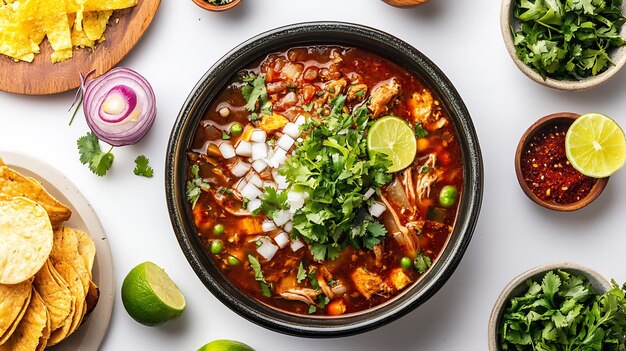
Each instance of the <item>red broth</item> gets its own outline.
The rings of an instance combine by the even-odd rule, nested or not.
[[[212,101],[198,129],[192,148],[188,153],[191,164],[198,167],[200,179],[208,189],[202,189],[193,210],[195,224],[207,253],[227,278],[244,292],[273,307],[296,314],[337,315],[361,311],[383,303],[412,285],[435,261],[449,239],[463,186],[461,154],[455,129],[447,113],[434,94],[416,75],[381,57],[357,48],[330,46],[297,47],[271,54],[243,70],[241,77],[251,73],[263,76],[272,110],[264,115],[257,104],[255,112],[248,111],[242,89],[247,83],[236,77]],[[372,121],[382,116],[393,115],[404,119],[416,132],[418,151],[413,164],[403,171],[392,174],[391,181],[369,200],[386,204],[386,210],[377,220],[384,224],[388,234],[373,250],[345,246],[335,259],[315,260],[305,239],[284,225],[270,231],[269,218],[262,213],[254,215],[246,211],[255,201],[245,199],[251,188],[243,190],[243,184],[253,183],[261,192],[266,185],[277,187],[282,185],[268,168],[258,171],[248,165],[253,163],[248,153],[237,149],[238,154],[232,156],[219,145],[226,143],[234,147],[251,140],[251,130],[266,131],[267,139],[277,142],[287,129],[279,124],[299,122],[299,118],[312,118],[323,122],[328,115],[331,98],[338,95],[347,95],[345,110],[351,111],[365,105]],[[457,192],[447,207],[441,204],[439,197],[443,186],[453,187]],[[268,260],[259,252],[259,246],[269,242],[277,250]],[[257,279],[250,255],[258,260],[264,283]],[[234,122],[244,127],[241,135],[230,131]],[[299,241],[305,246],[294,251],[291,246]],[[284,232],[288,243],[274,237]],[[190,167],[189,177],[191,183],[196,178]],[[296,141],[287,155],[301,143]],[[359,86],[364,91],[360,94],[354,92]]]

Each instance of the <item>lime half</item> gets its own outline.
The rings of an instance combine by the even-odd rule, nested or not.
[[[186,305],[185,299],[181,292],[163,269],[151,262],[145,262],[140,264],[131,270],[123,281],[121,293],[124,307],[131,317],[141,324],[152,326],[159,325],[179,316],[183,311]]]
[[[568,130],[565,140],[565,147],[567,158],[576,170],[589,177],[600,178],[608,177],[624,166],[626,159],[626,139],[623,131],[615,121],[604,115],[596,113],[588,113],[577,118]]]
[[[237,341],[221,339],[222,340],[215,340],[201,347],[198,351],[255,351],[254,349],[247,345],[243,343]]]
[[[412,129],[407,122],[400,118],[393,116],[387,116],[379,119],[373,123],[369,130],[367,139],[368,151],[370,155],[374,152],[379,152],[388,156],[393,164],[389,167],[388,172],[397,172],[411,165],[415,158],[417,149],[417,145],[415,135]]]

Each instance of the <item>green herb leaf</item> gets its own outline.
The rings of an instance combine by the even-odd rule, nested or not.
[[[269,97],[265,85],[265,77],[261,75],[255,76],[251,73],[246,79],[247,84],[242,88],[242,95],[247,101],[246,105],[246,109],[251,112],[256,110],[258,101],[258,105],[266,109],[267,108],[266,104]],[[251,80],[253,76],[255,78]]]
[[[414,260],[414,265],[418,272],[421,274],[425,273],[432,264],[431,258],[427,256],[420,252]]]
[[[415,133],[416,137],[421,138],[423,138],[429,135],[428,131],[425,130],[422,123],[421,122],[417,122],[415,126]]]
[[[80,162],[83,164],[88,164],[91,171],[98,176],[104,176],[111,167],[115,156],[111,152],[113,147],[106,153],[103,152],[100,147],[98,138],[92,132],[88,132],[85,136],[80,137],[77,141],[77,144],[80,156]]]
[[[142,155],[140,155],[135,159],[135,163],[136,165],[134,169],[134,174],[140,176],[151,178],[153,175],[154,170],[153,169],[149,164],[149,160],[146,156]]]
[[[202,190],[206,190],[210,188],[210,183],[204,182],[199,173],[199,165],[192,165],[191,169],[191,173],[192,179],[187,181],[186,190],[187,200],[192,204],[192,210],[195,206],[201,194]]]
[[[255,276],[255,280],[260,282],[260,288],[263,296],[267,297],[271,297],[271,284],[268,284],[264,277],[261,265],[257,258],[249,254],[248,256],[248,260],[253,271]]]
[[[298,268],[297,277],[297,283],[300,283],[305,280],[307,276],[306,274],[306,270],[305,270],[302,262],[301,261]]]

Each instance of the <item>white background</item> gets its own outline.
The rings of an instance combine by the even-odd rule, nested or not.
[[[495,300],[502,289],[514,276],[536,265],[557,261],[571,261],[591,267],[608,277],[623,282],[626,278],[622,253],[625,244],[626,170],[612,177],[602,196],[586,208],[569,214],[552,212],[536,205],[524,196],[515,178],[513,158],[517,143],[524,130],[539,117],[558,111],[586,112],[595,111],[607,114],[626,127],[626,72],[622,72],[607,84],[587,92],[575,93],[556,92],[532,82],[521,73],[511,61],[502,42],[499,25],[500,2],[495,0],[467,1],[437,0],[416,9],[395,9],[378,0],[247,0],[237,8],[224,13],[207,13],[188,0],[163,0],[153,23],[141,41],[120,65],[136,69],[152,83],[158,100],[158,117],[150,133],[137,145],[116,149],[113,169],[105,178],[98,178],[79,162],[76,139],[88,130],[81,113],[71,128],[67,125],[73,92],[44,97],[14,95],[0,92],[0,150],[20,151],[45,159],[66,174],[92,203],[107,232],[112,250],[118,287],[117,298],[110,329],[100,350],[194,350],[212,339],[229,338],[245,342],[259,350],[432,350],[487,350],[487,318]],[[186,97],[196,82],[213,63],[239,43],[259,33],[282,25],[313,20],[339,20],[368,25],[390,33],[410,43],[427,55],[447,74],[466,102],[480,138],[485,165],[485,190],[481,216],[472,241],[459,267],[445,286],[429,301],[403,318],[376,330],[352,337],[324,340],[296,338],[266,330],[243,319],[221,304],[202,284],[184,258],[173,233],[166,208],[163,173],[165,152],[170,130]],[[161,327],[151,328],[139,325],[126,314],[119,298],[119,287],[127,272],[137,264],[149,260],[163,266],[186,295],[188,306],[182,317]],[[134,157],[146,154],[155,168],[155,178],[147,179],[132,175]]]

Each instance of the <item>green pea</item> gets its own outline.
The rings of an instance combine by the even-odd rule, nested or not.
[[[241,123],[236,122],[232,124],[230,128],[230,132],[231,134],[236,136],[241,135],[243,131],[243,127]]]
[[[227,258],[227,263],[232,266],[236,265],[240,263],[240,260],[234,256],[230,255]]]
[[[412,262],[410,258],[406,257],[402,257],[402,259],[400,261],[400,265],[404,268],[409,268],[411,266]]]
[[[212,253],[214,254],[218,254],[224,251],[224,245],[223,241],[218,239],[211,242],[211,244],[210,248]]]
[[[219,223],[215,225],[213,229],[213,234],[216,235],[220,235],[224,233],[225,229],[224,225],[220,223]]]
[[[442,188],[439,196],[439,200],[440,204],[444,207],[450,207],[454,205],[456,201],[456,199],[458,195],[458,191],[456,187],[452,185],[447,185]]]

